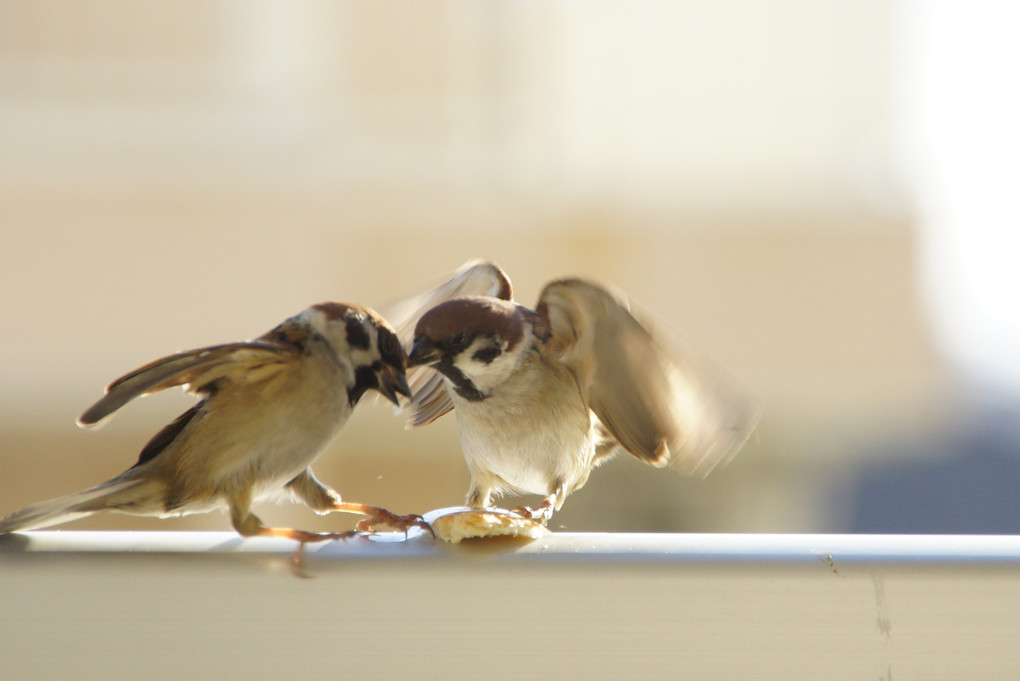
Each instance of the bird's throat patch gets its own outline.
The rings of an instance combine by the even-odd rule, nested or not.
[[[440,362],[433,366],[450,380],[457,394],[469,401],[480,401],[485,399],[487,395],[480,391],[469,378],[468,379],[459,368],[454,366],[446,357]]]

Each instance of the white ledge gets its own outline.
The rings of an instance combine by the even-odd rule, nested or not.
[[[395,535],[307,546],[307,580],[292,576],[293,541],[243,538],[228,532],[112,532],[46,531],[0,537],[0,679],[154,679],[484,679],[488,681],[638,679],[849,679],[1020,679],[1020,536],[947,536],[555,533],[535,541],[452,545],[419,536],[406,541]]]
[[[663,534],[641,533],[553,533],[536,540],[488,540],[452,545],[420,535],[405,539],[401,533],[383,534],[307,545],[307,557],[323,563],[360,559],[416,559],[481,555],[534,562],[570,560],[660,562],[717,567],[721,564],[823,567],[830,570],[834,564],[852,567],[1020,567],[1020,535],[861,535],[837,534]],[[0,555],[25,554],[223,554],[290,555],[297,544],[284,539],[242,538],[231,532],[135,532],[63,531],[59,530],[0,536]]]

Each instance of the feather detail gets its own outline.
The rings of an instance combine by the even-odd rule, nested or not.
[[[705,475],[733,455],[746,440],[757,421],[757,410],[726,388],[705,363],[685,354],[675,361],[630,311],[629,304],[623,296],[584,279],[563,279],[549,283],[542,292],[537,310],[546,320],[552,336],[545,348],[574,373],[586,403],[619,444],[634,456],[656,467],[669,465],[687,474]]]
[[[255,382],[264,380],[284,368],[287,361],[300,353],[300,349],[293,344],[260,340],[219,345],[183,352],[153,361],[115,380],[107,386],[105,396],[90,407],[78,419],[78,425],[85,427],[96,425],[135,398],[176,386],[187,386],[188,391],[197,394],[214,390],[215,382],[230,375],[232,380]]]
[[[115,478],[93,488],[36,504],[14,512],[0,519],[0,534],[18,531],[26,531],[43,528],[81,518],[103,510],[115,510],[121,507],[151,506],[155,515],[161,510],[159,489],[162,485],[154,480],[131,478]]]

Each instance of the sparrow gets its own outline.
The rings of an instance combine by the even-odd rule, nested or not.
[[[384,509],[342,501],[339,494],[315,478],[310,465],[334,439],[362,397],[371,389],[398,405],[397,395],[411,396],[405,373],[406,355],[392,327],[372,309],[352,303],[327,302],[313,306],[288,319],[255,340],[204,347],[155,360],[110,383],[102,398],[78,417],[80,427],[95,426],[135,398],[180,385],[201,400],[157,433],[143,448],[134,466],[98,486],[16,511],[0,519],[0,533],[37,529],[69,521],[103,510],[143,516],[172,517],[228,508],[232,526],[241,536],[285,537],[303,543],[351,536],[356,533],[318,533],[266,525],[252,511],[253,501],[286,492],[320,514],[338,511],[366,515],[357,528],[365,531],[378,522],[400,529],[423,524],[419,516],[397,516]]]
[[[757,422],[757,409],[724,385],[705,364],[689,353],[674,355],[636,318],[624,296],[598,283],[582,278],[562,278],[546,284],[534,309],[515,303],[510,280],[498,264],[475,260],[462,267],[452,279],[396,312],[404,318],[397,331],[412,342],[408,364],[413,394],[408,409],[408,429],[428,424],[452,410],[455,415],[462,449],[471,477],[465,504],[474,508],[489,507],[493,496],[509,492],[544,495],[542,502],[533,508],[514,509],[545,524],[571,494],[583,486],[594,468],[622,449],[647,464],[703,475],[731,457],[744,443]]]

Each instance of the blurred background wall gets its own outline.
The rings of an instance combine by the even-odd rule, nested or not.
[[[128,467],[151,434],[191,402],[183,394],[161,394],[130,405],[100,432],[79,432],[73,421],[113,377],[176,350],[256,336],[307,305],[327,299],[358,300],[379,309],[436,281],[473,256],[491,256],[509,270],[520,300],[530,304],[548,278],[574,273],[615,283],[668,326],[715,358],[765,410],[758,434],[733,464],[704,481],[684,479],[622,457],[596,472],[553,523],[568,530],[767,531],[873,530],[860,511],[892,499],[919,508],[932,492],[895,486],[896,474],[957,456],[943,444],[1009,403],[1012,384],[997,386],[991,412],[981,380],[940,333],[958,320],[939,301],[967,286],[946,278],[932,252],[956,253],[929,225],[941,211],[924,197],[950,197],[930,153],[945,138],[966,149],[975,114],[990,138],[996,130],[978,107],[929,136],[917,122],[934,107],[923,94],[941,54],[961,84],[971,84],[959,45],[939,43],[940,30],[961,32],[959,17],[932,23],[939,10],[971,17],[971,56],[992,45],[982,27],[1011,25],[978,6],[967,12],[936,5],[828,1],[417,3],[252,2],[84,3],[44,0],[0,3],[0,414],[0,513],[99,482]],[[315,469],[347,498],[407,512],[459,504],[468,484],[451,416],[422,431],[405,432],[388,408],[364,404]],[[74,528],[227,529],[227,518],[216,514],[163,522],[110,515],[79,522]],[[263,512],[265,519],[314,529],[349,524],[286,504]],[[976,314],[1015,316],[1015,294]],[[1009,267],[990,224],[985,248]],[[991,171],[978,160],[960,173],[973,179]],[[941,96],[960,102],[951,79]],[[994,74],[973,88],[995,91]]]

